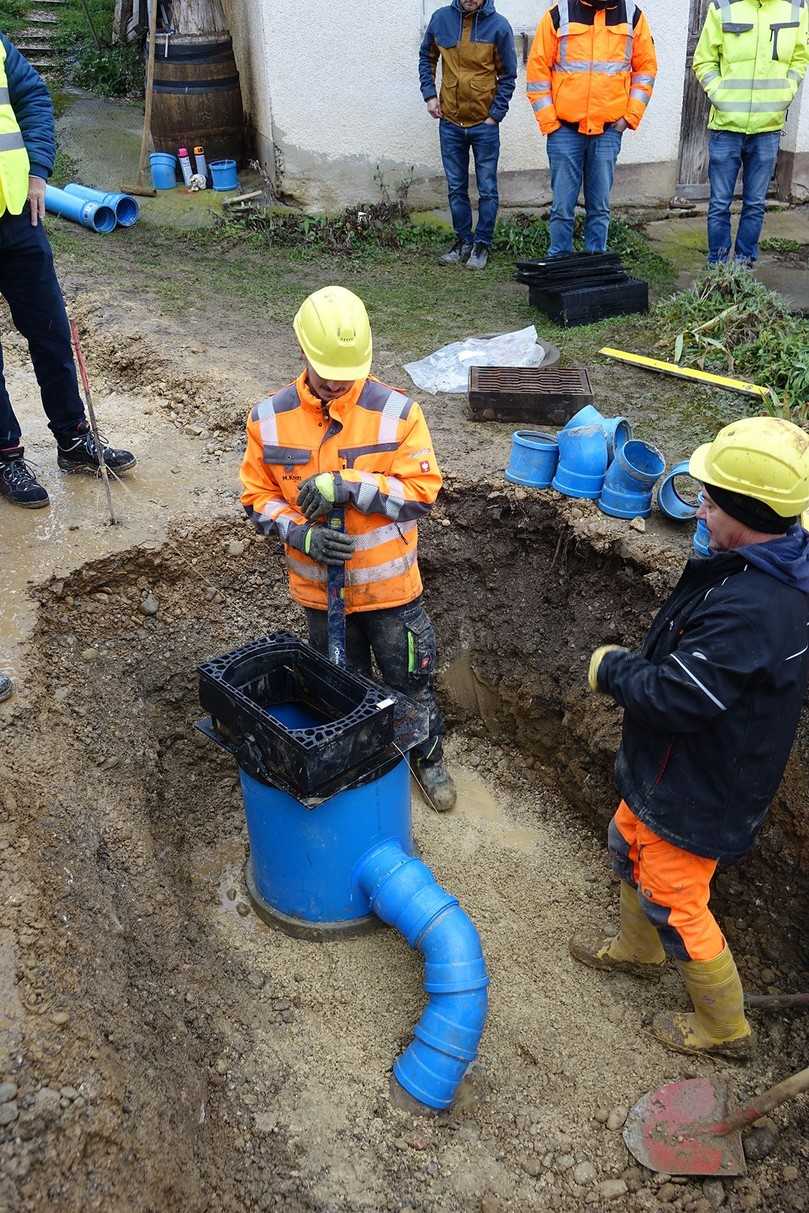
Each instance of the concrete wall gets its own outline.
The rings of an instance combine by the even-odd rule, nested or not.
[[[307,207],[330,209],[377,197],[374,175],[378,165],[391,187],[413,172],[412,204],[425,207],[445,204],[445,187],[439,154],[437,124],[428,116],[418,88],[417,65],[419,42],[435,0],[344,0],[339,4],[301,4],[301,0],[225,0],[245,83],[245,97],[262,159],[276,158],[286,190]],[[671,198],[676,186],[685,65],[688,3],[684,0],[643,0],[654,33],[660,64],[656,90],[640,130],[626,133],[615,191],[618,200],[641,202]],[[501,190],[504,206],[544,205],[549,199],[546,149],[525,96],[522,31],[532,31],[549,0],[498,0],[498,9],[511,20],[517,34],[519,80],[510,112],[502,126]],[[809,101],[792,109],[789,149],[809,161]]]

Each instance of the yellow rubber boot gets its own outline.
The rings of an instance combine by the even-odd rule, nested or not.
[[[646,978],[658,979],[665,965],[666,956],[657,931],[646,915],[640,903],[637,889],[622,880],[620,899],[620,930],[619,935],[605,938],[602,932],[577,935],[570,943],[570,952],[574,959],[601,971],[623,972]]]
[[[695,1009],[693,1013],[664,1012],[655,1016],[652,1027],[654,1034],[662,1043],[679,1052],[694,1054],[705,1053],[725,1056],[739,1060],[747,1060],[752,1052],[752,1031],[744,1013],[744,1002],[742,986],[731,951],[727,945],[716,959],[706,962],[677,962]]]

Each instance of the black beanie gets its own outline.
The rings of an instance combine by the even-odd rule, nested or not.
[[[732,518],[753,530],[761,533],[777,535],[785,534],[798,520],[797,516],[783,517],[765,503],[755,498],[736,492],[718,487],[706,482],[705,487],[709,495],[716,505]]]

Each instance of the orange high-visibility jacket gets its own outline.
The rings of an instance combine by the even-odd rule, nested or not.
[[[550,135],[564,123],[575,123],[582,134],[593,135],[602,134],[605,126],[623,118],[633,130],[640,124],[652,94],[657,70],[657,58],[652,34],[646,17],[632,0],[619,0],[605,9],[596,9],[585,0],[560,0],[544,16],[539,24],[527,65],[527,92],[542,134]]]
[[[346,566],[345,604],[348,612],[379,610],[406,604],[421,595],[422,585],[417,559],[417,520],[431,509],[443,484],[428,428],[419,404],[372,377],[355,383],[347,394],[325,405],[311,393],[304,372],[295,382],[253,408],[247,424],[247,447],[241,469],[242,504],[263,534],[278,533],[285,543],[292,597],[304,607],[327,609],[327,569],[295,547],[293,541],[309,523],[296,506],[301,483],[320,472],[337,472],[350,497],[345,509],[345,532],[357,537],[356,552]]]

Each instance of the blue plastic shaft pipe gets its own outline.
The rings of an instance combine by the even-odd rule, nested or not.
[[[65,187],[65,192],[80,198],[110,207],[115,213],[118,224],[123,227],[130,227],[137,223],[140,216],[140,207],[136,199],[130,195],[118,192],[104,192],[78,184],[72,183]]]
[[[477,929],[459,905],[457,899],[438,885],[431,871],[420,860],[410,857],[397,842],[388,840],[373,848],[360,862],[354,878],[370,900],[371,908],[381,919],[401,932],[411,947],[418,948],[425,958],[424,986],[430,1000],[414,1030],[414,1039],[394,1064],[394,1077],[414,1099],[433,1109],[449,1108],[471,1062],[476,1058],[487,1015],[489,979]]]
[[[46,210],[71,220],[99,233],[108,233],[113,231],[117,224],[115,212],[111,207],[75,196],[55,187],[48,185],[45,192],[45,200]]]

